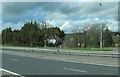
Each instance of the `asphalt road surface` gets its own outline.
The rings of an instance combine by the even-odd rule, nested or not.
[[[38,58],[29,57],[21,56],[10,54],[2,53],[2,68],[6,70],[8,70],[20,75],[118,75],[118,68],[116,67],[103,66],[95,65],[80,63],[67,62],[63,61],[53,60]]]
[[[81,63],[89,64],[98,65],[107,66],[118,67],[118,58],[106,57],[91,56],[81,56],[69,55],[59,54],[55,54],[51,53],[53,54],[49,53],[39,53],[27,51],[28,52],[19,51],[7,50],[3,50],[2,53],[13,54],[14,55],[23,56],[27,57],[25,56],[29,57],[40,58],[46,59],[57,60],[70,62]]]

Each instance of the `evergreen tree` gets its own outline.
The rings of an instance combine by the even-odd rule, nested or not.
[[[52,27],[51,28],[43,27],[45,28],[40,28],[36,21],[35,22],[31,22],[25,23],[21,29],[19,30],[14,30],[13,32],[11,28],[7,28],[2,31],[2,44],[10,44],[14,45],[27,46],[44,46],[46,40],[46,44],[47,43],[47,39],[52,38],[56,38],[56,37],[60,38],[59,41],[62,39],[63,41],[64,36],[64,32],[59,29],[60,28],[54,27],[56,28]],[[58,44],[61,44],[61,42],[58,42]],[[44,26],[44,22],[42,25]]]
[[[103,41],[104,47],[112,46],[113,41],[111,33],[107,27],[106,29],[103,33]]]
[[[2,33],[2,43],[5,44],[11,44],[13,40],[12,28],[11,30],[11,28],[7,28],[3,30]]]

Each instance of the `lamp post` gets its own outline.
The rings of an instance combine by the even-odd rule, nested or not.
[[[102,9],[101,11],[102,4],[100,2],[99,6],[100,5],[101,17],[101,26],[100,39],[100,49],[103,49],[103,32],[102,27],[103,29],[102,22]]]

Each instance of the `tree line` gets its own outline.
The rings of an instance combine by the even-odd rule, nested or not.
[[[80,29],[76,30],[75,31],[74,29],[72,34],[68,34],[66,38],[64,39],[67,41],[64,41],[63,46],[68,47],[92,47],[99,48],[100,46],[101,32],[102,30],[102,38],[103,46],[105,47],[109,47],[113,46],[113,42],[112,31],[110,31],[106,25],[108,23],[104,23],[103,22],[102,27],[101,29],[101,24],[99,23],[92,23],[94,24],[90,24],[86,26],[85,25],[82,29],[78,30]]]
[[[120,33],[118,32],[114,32],[110,31],[106,25],[108,23],[104,23],[102,24],[103,26],[101,30],[101,24],[99,23],[90,24],[86,26],[85,25],[82,29],[74,30],[73,29],[73,33],[69,34],[65,34],[63,30],[59,30],[61,29],[57,27],[52,27],[44,21],[45,22],[41,22],[40,24],[36,22],[31,22],[25,23],[21,29],[19,30],[13,30],[10,28],[3,29],[1,35],[2,33],[2,44],[14,45],[21,46],[32,46],[30,47],[37,46],[41,46],[39,47],[48,46],[57,46],[62,45],[62,47],[96,47],[96,48],[100,47],[100,42],[101,32],[102,30],[102,38],[103,46],[106,47],[110,47],[115,45],[116,42],[116,44],[120,43],[117,41],[119,40],[117,35],[120,35]],[[50,42],[53,41],[56,40],[56,43],[54,44]],[[50,40],[51,39],[53,40]]]
[[[38,24],[35,20],[35,22],[29,22],[25,23],[23,27],[19,30],[13,30],[12,32],[12,29],[10,27],[2,30],[2,44],[18,45],[19,46],[33,46],[31,47],[35,46],[39,46],[42,47],[46,45],[48,45],[47,40],[49,39],[53,39],[53,38],[57,40],[57,39],[61,41],[58,41],[56,44],[56,46],[57,46],[61,44],[62,44],[62,42],[64,39],[65,34],[64,31],[61,30],[57,27],[47,27],[47,26],[46,22],[41,23],[43,24]]]

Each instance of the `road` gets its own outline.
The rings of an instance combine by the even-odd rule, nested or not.
[[[92,56],[80,56],[68,55],[60,54],[42,53],[31,52],[27,51],[28,52],[19,51],[7,50],[3,50],[3,52],[1,53],[14,54],[12,55],[25,56],[39,58],[47,59],[56,60],[65,61],[70,62],[81,63],[92,64],[96,65],[111,66],[118,67],[118,58],[106,57]]]
[[[95,65],[91,64],[79,63],[69,62],[54,60],[45,59],[41,58],[30,57],[10,54],[2,53],[2,68],[13,72],[20,75],[118,75],[118,67],[106,66]]]

